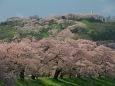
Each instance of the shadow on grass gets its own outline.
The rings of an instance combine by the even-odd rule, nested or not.
[[[101,84],[98,86],[115,86],[115,81],[111,79],[107,78],[103,77],[105,78],[96,78],[92,79],[94,80],[96,84]]]
[[[16,86],[115,86],[115,81],[114,83],[115,80],[111,79],[113,80],[110,79],[104,78],[92,78],[90,81],[86,78],[75,78],[67,79],[69,78],[60,79],[60,78],[57,80],[56,80],[52,78],[39,78],[41,79],[33,80],[28,80],[22,81],[18,81]]]
[[[88,81],[82,78],[73,78],[69,79],[62,79],[68,82],[75,83],[76,85],[74,86],[88,86]]]
[[[90,80],[89,80],[86,78],[74,78],[70,79],[63,79],[69,82],[75,83],[79,86],[115,86],[115,80],[111,79],[113,80],[105,78],[93,78]]]
[[[80,86],[75,83],[71,83],[73,82],[62,79],[58,79],[58,80],[51,78],[47,79],[42,79],[44,80],[40,79],[41,82],[45,84],[45,86]]]
[[[44,83],[39,80],[28,80],[22,81],[18,80],[16,84],[16,86],[46,86]]]

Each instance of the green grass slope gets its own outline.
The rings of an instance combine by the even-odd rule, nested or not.
[[[115,86],[115,80],[114,79],[110,80],[112,79],[102,78],[95,78],[90,80],[86,79],[81,79],[75,78],[69,79],[65,78],[67,79],[62,79],[56,80],[52,78],[40,78],[42,79],[32,80],[18,81],[17,80],[16,86]],[[0,86],[3,86],[1,83]]]

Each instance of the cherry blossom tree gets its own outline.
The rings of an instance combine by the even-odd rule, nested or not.
[[[40,41],[39,42],[39,47],[41,47],[41,49],[44,53],[44,56],[41,57],[42,59],[41,63],[43,64],[39,71],[47,71],[48,73],[47,69],[48,71],[49,69],[49,73],[53,72],[53,70],[55,71],[53,75],[56,80],[61,72],[63,75],[65,71],[67,75],[68,72],[69,73],[72,68],[72,66],[70,67],[69,65],[75,65],[72,63],[72,59],[70,57],[70,53],[72,48],[64,42],[62,41],[48,39],[44,39]]]

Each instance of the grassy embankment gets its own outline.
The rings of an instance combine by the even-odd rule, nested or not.
[[[68,79],[63,79],[55,80],[52,78],[40,78],[42,79],[32,80],[18,81],[17,80],[16,86],[115,86],[114,78],[113,80],[105,78],[95,78],[90,80],[86,79],[80,79],[76,78]],[[2,85],[0,84],[0,86],[4,86]]]

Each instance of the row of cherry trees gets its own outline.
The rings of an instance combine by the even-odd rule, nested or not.
[[[22,42],[16,43],[15,42],[9,43],[0,43],[0,78],[6,85],[7,86],[15,86],[15,79],[19,77],[23,81],[25,77],[25,73],[27,75],[31,75],[31,78],[34,79],[37,77],[53,77],[56,79],[58,79],[59,75],[62,79],[64,75],[68,75],[71,79],[71,76],[85,77],[89,77],[90,78],[94,76],[100,77],[103,76],[107,76],[114,77],[115,75],[115,51],[107,47],[101,45],[99,46],[94,42],[87,40],[78,39],[80,40],[67,39],[63,40],[65,41],[61,41],[50,39],[43,39],[37,42],[38,41],[33,41],[26,38],[21,41]]]

